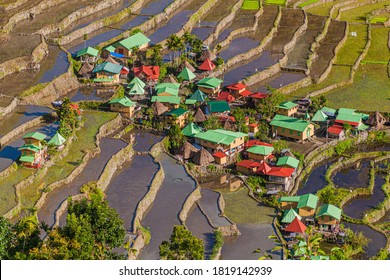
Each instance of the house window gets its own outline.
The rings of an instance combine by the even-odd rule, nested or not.
[[[301,132],[298,131],[297,134],[299,136],[301,136]]]
[[[293,134],[293,130],[291,130],[289,131],[291,135]]]
[[[286,129],[282,128],[282,132],[285,132],[285,130]]]

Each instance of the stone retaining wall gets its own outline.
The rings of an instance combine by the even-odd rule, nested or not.
[[[190,211],[194,205],[201,197],[201,187],[198,185],[192,193],[187,197],[179,214],[179,219],[184,226],[186,221],[186,220]]]
[[[375,208],[370,210],[364,217],[364,221],[368,222],[369,223],[374,223],[378,221],[384,217],[389,210],[390,212],[390,196],[386,196],[386,198],[380,203],[382,204],[380,208],[378,209]],[[384,189],[389,188],[390,184],[389,183],[389,178],[390,180],[389,174],[386,178],[386,181],[382,187],[382,189]]]
[[[1,79],[9,75],[17,73],[25,70],[34,68],[44,57],[48,55],[49,52],[48,47],[43,36],[41,36],[41,42],[32,52],[31,56],[25,56],[12,59],[7,61],[0,64],[0,79]]]
[[[46,36],[56,31],[60,33],[72,24],[76,22],[82,18],[99,12],[117,4],[123,0],[111,0],[109,1],[102,1],[93,5],[87,6],[70,14],[64,18],[61,22],[48,25],[35,32],[35,34],[41,34]]]
[[[13,28],[16,24],[22,21],[30,18],[30,13],[32,13],[36,15],[40,14],[44,12],[51,7],[64,3],[67,0],[44,0],[37,5],[27,10],[19,12],[12,16],[8,21],[3,27],[1,31],[4,34],[8,34]]]
[[[80,87],[80,84],[76,78],[73,73],[73,68],[71,64],[67,72],[59,76],[52,81],[48,83],[44,88],[35,93],[28,96],[21,97],[23,101],[27,104],[32,104],[36,105],[49,104],[54,101],[74,90]]]
[[[13,163],[8,167],[2,171],[0,173],[0,180],[1,180],[7,177],[12,173],[16,171],[18,168],[18,166],[16,162]]]
[[[180,6],[186,4],[187,0],[175,0],[169,5],[164,9],[164,11],[154,16],[143,23],[127,31],[125,31],[119,35],[103,43],[99,44],[100,47],[111,44],[122,39],[129,37],[132,31],[132,30],[139,29],[146,33],[151,30],[152,30],[160,25],[168,19],[175,14],[176,10],[180,9]]]
[[[18,99],[14,97],[10,104],[5,107],[0,107],[0,120],[6,116],[6,115],[10,113],[16,108],[18,104]]]
[[[307,77],[303,79],[285,86],[278,89],[278,92],[285,94],[287,94],[304,87],[308,86],[312,84],[312,79],[309,77]]]
[[[328,66],[324,72],[323,72],[319,78],[318,77],[317,83],[320,83],[327,78],[331,71],[333,64],[337,59],[337,54],[338,52],[345,43],[348,37],[349,26],[347,22],[346,21],[345,26],[344,35],[342,39],[337,45],[334,50],[334,55],[330,62],[329,62]]]
[[[138,234],[131,245],[131,249],[129,252],[127,259],[130,260],[136,260],[138,255],[142,249],[146,244],[145,245],[145,240],[142,235],[143,234]]]
[[[27,122],[26,122],[19,126],[14,129],[5,135],[0,139],[0,148],[1,148],[7,143],[13,139],[17,136],[21,134],[27,130],[31,128],[36,126],[44,121],[43,117],[42,116],[33,119]]]
[[[29,1],[30,0],[18,0],[6,6],[5,10],[8,11],[19,7],[23,5]]]
[[[218,23],[213,33],[209,35],[209,37],[205,39],[204,43],[207,45],[209,45],[219,37],[220,32],[232,22],[235,17],[237,12],[241,10],[240,9],[244,1],[245,0],[239,0],[231,9],[229,14],[220,21]]]
[[[128,7],[113,15],[99,20],[92,23],[82,28],[80,28],[61,38],[58,38],[57,41],[60,45],[65,45],[70,43],[79,38],[83,38],[84,34],[89,34],[102,28],[105,26],[119,22],[127,17],[136,11],[140,10],[143,7],[146,0],[137,0]]]

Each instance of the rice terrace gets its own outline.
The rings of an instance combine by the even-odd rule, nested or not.
[[[314,260],[390,260],[390,0],[57,0],[0,0],[0,236],[0,259],[66,259],[158,260],[162,259],[257,260],[279,259]]]

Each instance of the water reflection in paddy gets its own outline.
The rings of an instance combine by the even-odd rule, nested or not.
[[[370,162],[368,160],[364,160],[360,162],[349,168],[344,169],[337,172],[332,179],[332,180],[336,187],[343,188],[363,188],[368,187],[369,181]]]

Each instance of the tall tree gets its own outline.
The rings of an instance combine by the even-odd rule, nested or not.
[[[2,217],[0,217],[0,258],[1,260],[8,259],[9,257],[9,250],[11,243],[12,233],[12,229],[11,224],[6,218]]]
[[[161,259],[172,260],[204,260],[204,246],[202,240],[192,235],[193,234],[182,225],[178,225],[173,227],[173,232],[170,238],[170,241],[163,241],[159,248],[160,250],[160,255]]]

